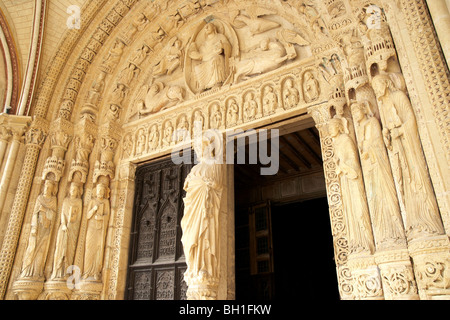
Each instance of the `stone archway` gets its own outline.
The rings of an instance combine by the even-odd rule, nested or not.
[[[333,1],[319,5],[314,3],[299,5],[286,1],[241,3],[213,1],[175,2],[169,9],[168,2],[119,1],[114,4],[83,47],[67,80],[66,90],[50,95],[43,90],[36,104],[34,121],[27,135],[27,150],[23,172],[7,231],[8,239],[2,250],[2,290],[6,290],[6,283],[11,273],[14,255],[18,257],[11,280],[11,294],[26,298],[117,299],[123,298],[125,278],[134,189],[134,171],[137,164],[169,154],[178,143],[172,135],[176,128],[185,128],[191,134],[194,120],[202,119],[203,129],[215,128],[222,131],[263,127],[267,124],[309,112],[314,119],[321,134],[325,170],[341,295],[343,299],[415,298],[447,295],[448,285],[446,281],[448,242],[441,219],[447,222],[446,197],[439,196],[440,214],[436,204],[430,214],[435,230],[417,228],[418,234],[407,245],[405,236],[380,251],[373,211],[365,194],[367,178],[359,160],[357,144],[362,139],[354,122],[353,102],[372,105],[371,111],[378,121],[378,100],[385,96],[371,90],[376,77],[369,72],[376,63],[380,75],[390,75],[389,89],[406,92],[387,23],[382,19],[379,31],[363,29],[368,19],[359,8],[369,8],[369,1]],[[24,248],[35,236],[24,229],[20,253],[16,248],[40,149],[43,156],[38,165],[38,178],[60,186],[44,196],[50,202],[58,200],[58,208],[48,207],[52,228],[61,229],[62,203],[71,197],[61,191],[73,185],[80,191],[73,197],[83,201],[75,253],[66,263],[80,266],[95,265],[97,269],[86,277],[74,291],[66,289],[67,275],[56,279],[47,275],[54,268],[56,237],[46,238],[48,250],[42,253],[46,270],[44,274],[20,275],[23,268],[22,261],[30,258]],[[359,220],[349,205],[349,196],[336,169],[345,157],[353,157],[358,183],[359,203],[355,208],[364,209]],[[86,252],[90,246],[88,237],[93,216],[105,221],[101,228],[102,247],[97,248],[103,255],[92,262]],[[51,123],[49,139],[45,140],[50,118],[46,116],[49,102],[54,100],[59,109]],[[265,103],[266,87],[276,93],[278,102]],[[349,149],[337,144],[336,139],[343,135],[347,142],[355,146]],[[431,263],[439,272],[435,279],[424,268]],[[28,222],[41,211],[30,208],[26,214]],[[332,122],[339,122],[336,135],[329,129]],[[233,297],[226,288],[218,286],[224,297]],[[410,223],[407,207],[400,218]],[[33,197],[40,193],[40,185],[33,187]],[[233,262],[226,258],[223,262],[228,269]],[[410,254],[418,267],[412,270]],[[209,70],[216,70],[210,78],[204,74]],[[434,248],[432,254],[425,249],[429,245]],[[372,42],[360,41],[367,36]],[[402,282],[403,289],[393,286]],[[231,281],[228,273],[221,276]],[[402,194],[397,183],[396,193]],[[427,193],[431,200],[435,193]],[[56,79],[47,79],[55,85]]]

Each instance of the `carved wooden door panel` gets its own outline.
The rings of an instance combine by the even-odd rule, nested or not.
[[[183,186],[186,177],[193,165],[174,165],[170,158],[159,162],[145,165],[137,169],[136,176],[136,187],[130,245],[130,255],[128,273],[126,299],[131,300],[185,300],[187,287],[183,277],[186,267],[181,240],[182,231],[180,225],[184,209],[183,198],[185,194]]]

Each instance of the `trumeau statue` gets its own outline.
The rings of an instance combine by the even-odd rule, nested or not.
[[[90,280],[92,279],[96,281],[100,280],[103,266],[103,257],[106,239],[106,235],[110,212],[109,194],[108,187],[100,183],[96,187],[96,192],[95,197],[89,203],[87,211],[87,225],[84,256],[83,274],[82,278]]]
[[[82,201],[81,197],[82,189],[76,183],[72,183],[70,186],[69,196],[64,200],[61,211],[61,220],[57,235],[57,242],[51,279],[60,279],[65,277],[67,268],[73,264],[80,225],[82,210]]]
[[[23,261],[22,272],[21,270],[20,278],[29,278],[38,280],[44,278],[44,269],[50,244],[50,240],[57,211],[56,187],[55,182],[45,179],[43,193],[37,198],[33,213],[31,224],[31,232],[29,237],[28,244]]]
[[[214,160],[216,155],[211,148],[214,141],[208,141],[205,137],[200,141],[194,142],[194,148],[200,163],[193,167],[190,173],[185,180],[184,189],[186,191],[184,215],[181,224],[183,232],[182,241],[188,267],[185,275],[185,279],[188,284],[192,284],[192,281],[213,280],[218,280],[219,272],[219,229],[219,216],[223,186],[223,165],[217,164]]]
[[[338,118],[333,118],[329,123],[328,127],[330,135],[333,139],[333,144],[335,152],[336,172],[339,176],[341,189],[343,206],[345,213],[349,230],[349,247],[350,253],[358,254],[363,252],[367,254],[373,253],[374,251],[370,219],[365,193],[363,178],[359,162],[358,152],[353,140],[346,131],[342,120]]]
[[[397,244],[404,241],[405,237],[399,204],[396,195],[396,191],[389,161],[382,134],[381,125],[376,117],[372,114],[371,109],[368,103],[356,103],[352,105],[353,115],[358,138],[358,144],[360,151],[369,208],[372,214],[375,240],[377,245],[377,249],[382,249],[391,248]]]
[[[443,227],[424,157],[422,149],[415,117],[410,101],[405,92],[397,89],[388,75],[382,74],[374,77],[372,84],[380,106],[380,114],[383,125],[383,135],[386,145],[394,157],[393,170],[402,194],[406,210],[406,233],[409,240],[418,235],[439,235],[444,233]]]

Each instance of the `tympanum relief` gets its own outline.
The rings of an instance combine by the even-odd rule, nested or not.
[[[313,5],[305,5],[302,10],[296,11],[304,19],[293,22],[280,15],[289,6],[257,6],[228,0],[227,9],[211,10],[218,5],[216,1],[209,5],[199,4],[180,8],[163,24],[148,28],[136,38],[132,56],[125,64],[121,64],[121,71],[117,76],[117,83],[126,86],[131,81],[134,85],[125,97],[126,111],[123,121],[134,124],[133,128],[126,129],[133,137],[126,136],[127,143],[133,144],[133,150],[137,150],[135,137],[140,123],[153,123],[156,127],[144,128],[148,141],[152,140],[152,147],[147,149],[147,154],[170,147],[183,140],[177,132],[186,128],[178,120],[181,109],[191,127],[198,115],[195,111],[200,106],[203,117],[203,129],[211,128],[225,130],[247,122],[256,121],[310,104],[319,103],[322,96],[321,79],[311,60],[311,44],[315,34],[310,29],[314,24],[323,34],[325,25]],[[277,81],[261,85],[266,77],[274,77]],[[135,152],[125,152],[123,156],[128,159],[137,156]],[[112,54],[112,59],[119,54],[120,48],[115,47],[116,55]],[[196,20],[192,20],[194,12],[198,15]],[[218,106],[210,107],[216,99]],[[228,99],[233,92],[236,98]],[[246,88],[253,88],[251,95]],[[169,138],[170,133],[177,136]],[[151,131],[153,138],[148,139]]]

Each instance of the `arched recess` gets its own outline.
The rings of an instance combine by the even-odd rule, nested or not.
[[[2,11],[0,9],[0,50],[2,50],[2,57],[5,68],[4,70],[5,82],[6,85],[2,94],[4,94],[4,99],[0,103],[1,112],[12,114],[15,114],[19,96],[21,73],[19,62],[18,54],[13,35],[10,29],[9,29],[7,21]]]

